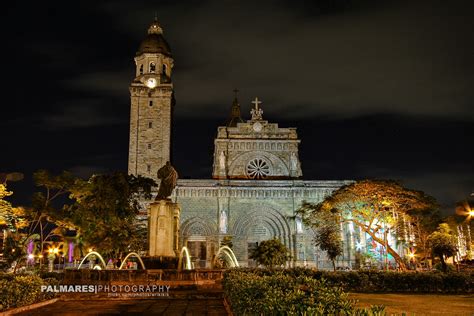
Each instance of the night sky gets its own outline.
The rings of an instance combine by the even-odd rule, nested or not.
[[[285,127],[297,127],[301,139],[300,156],[305,180],[387,178],[400,180],[408,187],[422,190],[437,198],[446,213],[454,211],[454,203],[474,193],[474,7],[471,1],[411,0],[407,1],[355,0],[285,1],[220,1],[172,1],[8,1],[2,11],[3,71],[3,92],[0,127],[2,132],[0,172],[19,171],[25,173],[25,180],[8,185],[15,191],[12,200],[15,204],[27,204],[34,189],[31,178],[32,172],[41,168],[53,171],[69,170],[83,177],[99,172],[126,170],[128,157],[129,85],[134,75],[134,55],[156,13],[175,60],[173,75],[176,99],[173,146],[173,161],[182,178],[211,178],[213,139],[219,126],[229,117],[234,88],[240,89],[239,98],[244,119],[249,119],[250,101],[257,96],[263,101],[264,118]]]

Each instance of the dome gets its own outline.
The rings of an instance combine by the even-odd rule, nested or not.
[[[152,33],[147,35],[147,36],[141,43],[138,50],[137,55],[139,55],[143,53],[161,53],[168,56],[171,56],[171,51],[169,45],[164,38],[162,34],[161,34]]]
[[[158,22],[156,18],[151,24],[148,29],[148,35],[141,43],[138,50],[137,55],[144,53],[161,53],[168,56],[171,56],[171,51],[169,45],[164,38],[162,34],[163,32],[161,27]]]

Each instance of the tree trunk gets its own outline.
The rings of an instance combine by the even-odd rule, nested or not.
[[[445,255],[441,254],[439,255],[442,267],[442,271],[446,273],[447,271],[447,265],[444,259],[444,256]]]
[[[336,269],[335,260],[332,260],[333,268],[334,271],[336,271]]]
[[[402,271],[406,271],[406,266],[403,261],[400,255],[387,244],[387,246],[383,240],[377,237],[374,233],[369,230],[366,229],[365,225],[363,225],[354,221],[354,223],[370,236],[374,239],[373,240],[382,245],[385,247],[386,245],[386,250],[396,261]]]

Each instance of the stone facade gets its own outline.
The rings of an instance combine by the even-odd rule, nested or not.
[[[248,258],[249,251],[260,242],[275,237],[280,239],[290,250],[294,259],[291,264],[323,267],[330,266],[324,255],[311,244],[313,234],[312,230],[304,227],[299,218],[295,217],[295,212],[304,200],[311,202],[318,202],[342,185],[350,183],[350,181],[314,181],[292,180],[179,180],[172,199],[179,204],[182,210],[181,217],[180,243],[189,247],[195,260],[195,266],[210,267],[213,257],[216,253],[220,243],[226,236],[232,238],[233,248],[240,265],[244,266],[253,265],[253,261]]]
[[[161,29],[155,21],[148,30],[149,35],[140,46],[135,58],[136,70],[136,76],[129,87],[131,99],[128,174],[141,175],[157,180],[157,170],[170,160],[171,137],[172,109],[174,105],[173,86],[170,79],[173,65],[173,60],[170,55],[169,51],[160,46],[164,40],[161,35]]]
[[[292,179],[302,177],[302,172],[298,152],[298,146],[300,141],[297,136],[296,128],[280,128],[277,124],[262,120],[263,110],[258,106],[261,102],[256,97],[255,106],[251,111],[252,119],[245,122],[236,123],[235,126],[219,126],[215,143],[213,170],[213,179],[252,179],[256,180],[269,179]],[[239,104],[235,99],[232,108],[232,116],[235,117],[235,103]],[[240,107],[237,115],[240,115]]]

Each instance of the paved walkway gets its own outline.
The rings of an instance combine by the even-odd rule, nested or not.
[[[60,315],[64,316],[73,315],[165,315],[210,315],[227,315],[222,298],[194,298],[185,299],[181,298],[132,299],[120,300],[115,299],[107,300],[79,300],[59,301],[41,308],[27,311],[16,315],[45,315],[49,316]]]

